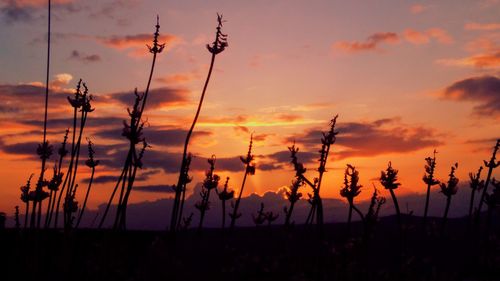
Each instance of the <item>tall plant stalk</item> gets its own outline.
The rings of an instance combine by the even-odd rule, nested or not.
[[[142,159],[145,151],[148,145],[142,135],[143,128],[145,124],[142,120],[142,115],[145,109],[156,61],[157,55],[163,51],[165,44],[159,44],[159,38],[160,36],[159,31],[160,27],[159,22],[159,17],[157,17],[156,30],[154,34],[152,46],[147,46],[150,52],[153,56],[151,66],[145,91],[142,95],[138,94],[137,89],[134,90],[135,100],[132,110],[128,109],[128,113],[130,118],[130,123],[124,122],[124,127],[122,135],[129,140],[129,148],[122,171],[114,188],[99,224],[99,229],[103,226],[109,210],[118,189],[121,185],[120,195],[118,199],[117,208],[113,228],[122,230],[126,228],[126,213],[128,204],[128,200],[133,187],[138,169],[142,168]],[[138,153],[136,145],[142,142],[142,147]]]
[[[475,193],[480,191],[484,186],[484,180],[480,180],[482,170],[483,168],[481,165],[475,175],[473,173],[469,173],[469,178],[470,180],[469,185],[471,189],[471,193],[469,205],[469,210],[468,214],[469,220],[469,227],[472,222],[473,214],[474,203]]]
[[[488,163],[485,159],[484,161],[484,165],[488,168],[488,171],[484,186],[479,203],[478,208],[476,215],[476,226],[479,222],[479,221],[483,204],[491,178],[493,170],[499,166],[500,166],[500,161],[495,161],[496,159],[496,155],[500,147],[500,139],[498,139],[494,148],[493,149],[492,156],[489,162]]]
[[[444,232],[445,226],[447,221],[449,209],[451,202],[451,200],[452,196],[456,194],[458,190],[458,184],[459,180],[455,175],[456,170],[458,167],[458,163],[455,163],[451,168],[448,181],[447,183],[441,183],[440,185],[441,191],[446,197],[446,204],[441,227],[442,235]]]
[[[231,199],[234,198],[234,191],[229,191],[228,188],[229,177],[227,177],[225,182],[223,190],[220,192],[218,192],[218,189],[215,189],[218,194],[218,196],[222,203],[222,218],[221,222],[222,226],[222,229],[225,229],[226,215],[226,201]]]
[[[238,211],[242,196],[246,181],[248,175],[255,175],[255,164],[253,163],[254,157],[252,153],[253,141],[253,133],[250,138],[247,155],[244,157],[240,157],[240,160],[244,163],[245,167],[244,175],[239,193],[233,206],[233,210],[230,216],[231,220],[230,225],[230,229],[234,229],[237,219],[242,216]]]
[[[352,215],[353,209],[358,214],[364,223],[364,216],[360,210],[354,205],[354,198],[358,196],[361,192],[362,185],[358,185],[359,181],[359,173],[353,165],[347,164],[347,166],[344,175],[344,187],[340,191],[341,196],[347,199],[349,205],[348,220],[348,234],[350,234],[351,226]]]
[[[424,158],[426,162],[425,169],[426,172],[423,177],[423,181],[427,184],[426,198],[424,210],[423,223],[424,228],[426,227],[428,211],[430,196],[431,187],[435,185],[438,185],[440,182],[434,178],[434,176],[436,165],[436,155],[437,151],[435,150],[434,150],[432,159],[431,157]]]
[[[99,164],[99,160],[95,160],[94,157],[95,152],[92,146],[93,144],[89,139],[88,142],[88,154],[89,158],[88,158],[85,163],[90,169],[91,167],[91,176],[88,185],[84,201],[81,209],[76,223],[75,228],[78,228],[79,226],[84,213],[93,182],[95,173],[95,167]]]
[[[380,183],[384,186],[385,189],[389,190],[391,197],[393,201],[397,217],[397,221],[400,231],[402,231],[401,215],[399,206],[394,190],[398,188],[401,184],[397,182],[398,178],[397,179],[398,170],[394,169],[391,162],[390,161],[387,168],[385,171],[381,171]]]
[[[206,173],[206,177],[202,185],[202,190],[200,194],[202,200],[194,205],[200,212],[200,218],[198,228],[199,233],[202,229],[204,220],[206,212],[210,209],[210,194],[213,189],[217,190],[217,188],[220,178],[217,174],[214,173],[215,167],[215,163],[216,159],[214,154],[208,161],[210,167]]]
[[[222,33],[221,29],[223,24],[222,15],[217,14],[218,25],[216,29],[215,39],[211,46],[207,44],[208,51],[212,54],[210,65],[195,116],[185,139],[178,182],[175,189],[175,194],[173,207],[171,215],[170,228],[170,232],[175,232],[182,222],[182,209],[185,198],[186,186],[186,179],[188,179],[187,173],[189,164],[188,157],[188,148],[190,139],[200,114],[207,88],[210,80],[214,65],[216,55],[224,51],[227,46],[227,35]]]
[[[292,223],[291,218],[296,202],[302,197],[302,193],[298,192],[299,188],[304,184],[302,179],[300,178],[296,178],[296,179],[292,181],[292,183],[288,189],[285,193],[287,199],[290,203],[290,206],[284,208],[285,216],[285,227],[289,227]]]
[[[299,162],[296,155],[299,149],[295,147],[295,143],[292,147],[288,147],[291,154],[292,161],[291,162],[294,166],[296,174],[295,176],[298,180],[299,178],[313,190],[313,195],[309,194],[311,207],[306,220],[306,224],[312,224],[315,218],[321,236],[324,219],[322,200],[320,196],[320,190],[323,176],[326,171],[326,166],[331,146],[336,142],[336,137],[338,133],[335,129],[338,114],[330,122],[330,129],[328,132],[324,132],[321,140],[322,146],[319,152],[320,154],[318,172],[318,177],[315,177],[312,182],[305,177],[306,168],[304,168],[303,164]]]
[[[35,189],[35,193],[32,198],[33,200],[30,227],[33,228],[40,228],[42,208],[42,201],[48,197],[48,193],[43,190],[45,184],[44,175],[46,168],[46,162],[50,157],[52,153],[52,148],[47,140],[48,105],[49,89],[50,65],[50,54],[51,22],[51,0],[48,1],[47,34],[47,55],[46,72],[45,95],[44,113],[43,134],[43,138],[42,143],[38,145],[37,153],[41,159],[41,170]]]

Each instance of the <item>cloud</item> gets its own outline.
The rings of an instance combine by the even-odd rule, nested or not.
[[[177,73],[154,79],[158,82],[166,84],[179,84],[186,83],[198,80],[202,79],[201,78],[201,74],[197,71],[191,71],[193,72]]]
[[[422,13],[428,9],[428,6],[425,6],[421,4],[415,4],[410,7],[410,12],[413,14],[420,14]]]
[[[419,45],[422,44],[427,44],[433,39],[437,40],[440,44],[449,44],[453,43],[453,39],[448,33],[448,32],[443,29],[439,28],[431,28],[424,31],[419,31],[411,29],[406,29],[403,34],[405,39],[410,43]]]
[[[380,33],[375,33],[368,37],[364,42],[356,41],[341,41],[333,44],[333,48],[352,53],[371,51],[380,51],[379,45],[383,43],[392,43],[392,44],[400,42],[401,36],[396,33],[394,32],[378,32]],[[453,43],[453,39],[447,31],[441,28],[430,28],[424,31],[419,31],[412,29],[407,29],[403,32],[402,37],[408,42],[414,44],[428,44],[433,39],[442,44],[449,44]]]
[[[473,55],[468,57],[456,59],[440,59],[436,60],[436,63],[446,66],[474,67],[479,69],[486,68],[492,68],[494,69],[500,67],[500,50],[490,53]]]
[[[74,77],[70,74],[66,73],[60,73],[62,74],[57,74],[55,75],[53,80],[50,83],[50,87],[59,88],[61,88],[69,85],[69,83],[73,78]]]
[[[187,134],[187,130],[178,128],[147,127],[143,131],[145,139],[148,143],[154,146],[179,146],[183,145]],[[93,135],[106,139],[118,140],[122,140],[125,138],[121,135],[122,133],[123,121],[121,120],[113,122],[115,126],[111,129],[103,129],[98,131]],[[207,131],[202,131],[198,130],[193,133],[191,141],[196,141],[197,138],[202,137],[211,137],[214,133]]]
[[[335,145],[341,146],[343,150],[334,150],[333,156],[341,159],[351,157],[370,157],[392,153],[407,153],[429,147],[435,147],[443,144],[433,129],[421,126],[414,126],[403,124],[396,117],[376,120],[371,122],[339,122],[337,128],[339,134]],[[303,149],[315,149],[321,145],[320,140],[322,136],[322,131],[317,129],[312,129],[300,135],[291,136],[287,138],[288,143],[295,141],[303,146]]]
[[[2,140],[0,142],[0,149],[5,153],[14,155],[31,156],[35,159],[37,158],[36,152],[37,146],[38,148],[39,143],[35,142],[25,142],[21,143],[7,144]]]
[[[466,24],[465,24],[464,28],[465,30],[476,31],[493,31],[500,30],[500,23],[482,23],[470,22]]]
[[[45,86],[41,83],[29,83],[13,85],[9,84],[0,84],[0,94],[5,112],[17,112],[20,114],[16,120],[20,120],[33,118],[33,114],[37,114],[43,110],[43,106],[45,99]],[[61,107],[68,104],[66,97],[69,92],[61,87],[68,84],[72,77],[68,74],[58,74],[50,83],[51,87],[50,92],[50,97],[49,102],[52,109]]]
[[[99,36],[94,38],[99,42],[103,44],[108,47],[119,50],[129,50],[128,55],[135,57],[143,57],[148,55],[149,53],[146,48],[146,45],[152,45],[153,36],[149,33],[143,33],[139,34],[119,36],[117,35],[106,37]],[[165,43],[166,48],[169,49],[184,41],[179,37],[174,35],[168,34],[161,34],[158,39],[161,44]]]
[[[0,15],[2,15],[5,22],[9,23],[24,22],[30,22],[38,17],[38,12],[45,11],[47,8],[47,1],[43,0],[1,0],[0,3]],[[65,13],[70,12],[70,13],[79,11],[82,8],[78,5],[76,5],[74,0],[53,0],[50,7],[56,11],[64,11]]]
[[[131,203],[127,209],[127,228],[134,229],[163,230],[168,223],[165,219],[165,215],[171,212],[173,204],[173,199],[161,199],[154,201]],[[284,223],[285,217],[282,210],[285,206],[289,206],[289,202],[284,198],[283,189],[276,191],[269,191],[261,195],[253,194],[242,198],[240,205],[241,217],[237,221],[237,226],[254,226],[252,215],[256,213],[262,202],[266,211],[270,211],[280,215],[274,225],[280,225]],[[346,222],[349,208],[345,200],[330,198],[323,198],[323,205],[326,223]],[[465,184],[460,184],[459,191],[455,196],[450,207],[449,217],[461,217],[466,215],[468,210],[469,191]],[[409,211],[413,211],[415,215],[419,216],[423,213],[425,194],[410,193],[405,195],[397,196],[401,206],[408,206]],[[214,196],[210,201],[210,208],[205,217],[204,227],[221,227],[221,202]],[[198,183],[194,188],[192,194],[186,198],[184,212],[186,216],[193,213],[193,222],[197,222],[199,218],[199,212],[194,206],[196,202],[200,200],[199,193],[202,184]],[[446,198],[435,188],[431,193],[432,200],[429,206],[429,216],[434,217],[441,217],[443,212]],[[302,199],[296,203],[291,219],[297,224],[304,224],[310,209],[310,205],[306,200]],[[389,199],[386,204],[382,205],[380,212],[381,217],[393,215],[395,211],[392,203]],[[88,210],[93,213],[84,217],[83,226],[90,225],[97,212],[102,214],[106,205],[102,204],[96,211]],[[355,205],[364,213],[368,212],[369,200],[361,201],[357,200]],[[300,192],[306,193],[311,191],[301,187]],[[364,188],[362,192],[373,192],[370,188]],[[353,220],[358,221],[359,217],[353,215]],[[197,223],[193,223],[190,227],[196,227]],[[383,190],[382,196],[387,196]],[[112,220],[107,220],[110,225]],[[167,216],[167,220],[171,217]]]
[[[71,51],[71,55],[69,57],[70,60],[74,60],[79,61],[85,63],[99,62],[102,60],[100,56],[96,54],[87,55],[76,50]]]
[[[500,78],[493,76],[482,76],[480,77],[475,77],[469,78],[455,82],[446,88],[442,94],[443,99],[459,101],[468,101],[477,103],[478,105],[474,106],[473,111],[474,114],[481,117],[500,117]]]
[[[395,43],[399,42],[399,37],[396,33],[392,32],[380,32],[370,35],[366,40],[362,42],[356,41],[341,41],[334,44],[333,47],[336,49],[354,53],[358,52],[371,51],[379,50],[378,48],[380,44],[385,43]]]
[[[163,107],[172,106],[176,106],[185,105],[189,103],[189,90],[185,89],[177,89],[166,87],[162,87],[160,88],[156,88],[149,91],[147,103],[147,107],[151,109],[157,109]],[[135,98],[133,92],[121,92],[107,95],[107,98],[118,102],[124,105],[129,106],[133,105]]]
[[[172,185],[136,185],[138,186],[134,186],[134,193],[135,191],[140,192],[146,192],[165,193],[173,193],[174,191]]]

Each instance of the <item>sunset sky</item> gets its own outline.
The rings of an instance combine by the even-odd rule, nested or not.
[[[225,1],[54,0],[48,139],[57,148],[67,127],[71,126],[72,110],[66,100],[80,78],[84,80],[95,98],[85,134],[96,144],[96,158],[103,161],[96,169],[97,179],[88,205],[93,210],[108,199],[128,147],[121,133],[134,88],[144,91],[152,57],[144,44],[150,44],[157,14],[160,18],[162,40],[167,48],[159,56],[144,117],[149,121],[144,135],[153,147],[145,153],[144,167],[131,197],[130,202],[152,201],[171,196],[170,190],[157,185],[171,185],[177,181],[181,148],[189,125],[194,115],[210,60],[205,44],[213,42],[216,24],[216,12],[223,13],[225,21],[223,31],[228,34],[228,48],[216,58],[214,71],[190,150],[196,157],[192,166],[190,190],[203,179],[207,156],[217,155],[216,172],[222,177],[231,176],[230,186],[238,191],[243,174],[243,165],[239,159],[247,150],[250,133],[254,132],[257,173],[249,178],[245,194],[276,191],[290,183],[294,176],[287,148],[295,141],[300,148],[299,159],[307,165],[309,178],[315,177],[321,132],[327,130],[330,119],[338,113],[338,139],[332,148],[322,189],[323,197],[338,197],[346,164],[357,166],[364,189],[359,198],[367,199],[371,193],[372,182],[378,185],[378,177],[389,161],[400,171],[400,194],[423,193],[424,159],[437,149],[437,177],[446,180],[452,164],[459,162],[458,177],[464,184],[490,154],[500,132],[500,0],[455,1],[293,1],[289,0]],[[35,152],[42,135],[46,48],[46,0],[0,0],[0,173],[2,180],[0,191],[0,211],[12,213],[15,205],[21,205],[19,187],[24,184],[31,173],[39,174],[40,163]],[[91,170],[81,165],[78,181],[84,187]],[[87,158],[86,147],[82,147],[82,158]]]

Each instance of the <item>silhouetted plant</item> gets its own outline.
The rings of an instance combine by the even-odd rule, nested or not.
[[[458,163],[455,163],[451,168],[451,169],[447,183],[440,183],[441,192],[446,196],[446,205],[442,221],[442,231],[444,231],[444,228],[447,221],[448,213],[451,202],[451,200],[452,196],[456,194],[458,190],[458,184],[459,180],[455,175],[456,170],[458,167]]]
[[[359,179],[359,173],[353,165],[347,164],[344,175],[344,187],[340,191],[341,196],[347,199],[349,205],[348,220],[348,233],[350,233],[352,215],[352,211],[355,210],[358,214],[363,222],[364,221],[364,217],[362,213],[354,204],[354,198],[358,196],[361,192],[362,185],[358,185]]]
[[[48,187],[50,191],[49,198],[49,202],[47,210],[45,223],[45,227],[49,227],[50,225],[56,203],[57,193],[61,185],[64,174],[61,170],[62,170],[62,162],[64,157],[68,154],[68,150],[66,148],[69,133],[69,129],[66,129],[64,137],[61,146],[58,150],[59,160],[54,166],[54,171],[52,179],[49,183]]]
[[[496,159],[496,155],[500,147],[500,139],[496,140],[496,144],[493,149],[492,156],[488,163],[485,159],[484,162],[484,166],[488,168],[488,173],[484,184],[484,188],[482,192],[480,201],[479,202],[478,209],[476,215],[476,224],[480,223],[479,222],[480,217],[483,203],[485,200],[485,198],[487,191],[491,178],[493,170],[499,166],[500,166],[500,162],[499,161],[495,161]]]
[[[475,175],[473,173],[469,173],[469,179],[470,177],[469,185],[471,189],[471,194],[470,199],[468,217],[469,215],[469,224],[472,222],[473,210],[475,193],[480,191],[484,186],[484,180],[481,180],[480,178],[483,167],[481,165]]]
[[[311,204],[311,208],[306,220],[306,224],[313,223],[315,218],[320,231],[322,230],[323,220],[323,210],[322,201],[320,195],[320,191],[323,175],[326,171],[326,165],[331,145],[335,143],[338,132],[335,131],[336,121],[339,115],[336,115],[330,122],[330,129],[328,132],[324,133],[321,139],[322,146],[319,152],[320,154],[318,172],[318,177],[314,178],[312,182],[305,177],[306,168],[298,160],[296,155],[299,149],[295,147],[295,144],[288,148],[291,153],[291,162],[294,166],[296,174],[296,179],[300,178],[307,185],[312,188],[313,193],[310,197],[309,203]]]
[[[253,134],[251,134],[247,155],[244,157],[240,155],[240,159],[245,166],[244,176],[242,182],[242,184],[235,202],[234,205],[232,203],[233,211],[230,215],[231,220],[230,227],[232,230],[235,226],[236,220],[242,215],[238,211],[239,206],[243,192],[246,181],[248,175],[255,175],[255,164],[253,163],[254,157],[252,153],[253,139]]]
[[[285,191],[285,195],[287,199],[290,203],[290,207],[288,209],[285,205],[284,210],[284,212],[286,216],[285,219],[285,226],[287,227],[294,223],[292,222],[291,221],[291,216],[294,209],[294,207],[297,201],[302,197],[302,193],[298,192],[299,188],[303,185],[303,180],[300,178],[296,178],[296,179],[292,181],[292,183],[289,188]]]
[[[187,172],[189,164],[188,163],[188,148],[190,139],[200,114],[205,95],[210,79],[214,65],[216,55],[224,51],[227,46],[227,35],[222,33],[221,29],[223,24],[222,15],[217,14],[217,20],[218,24],[216,30],[215,39],[211,46],[207,44],[208,51],[212,54],[210,66],[208,72],[195,116],[186,137],[184,145],[181,165],[180,170],[179,178],[175,192],[174,202],[171,216],[170,229],[173,233],[179,225],[182,217],[182,206],[185,199],[186,184],[185,179],[189,178],[185,173]]]
[[[364,238],[366,242],[369,237],[370,237],[377,222],[379,213],[380,210],[382,205],[386,203],[386,199],[383,197],[378,196],[378,191],[374,184],[373,186],[374,189],[370,200],[370,204],[364,220]]]
[[[20,225],[19,210],[19,206],[15,206],[15,214],[14,212],[15,218],[15,226],[16,230],[19,230],[20,229]]]
[[[252,214],[252,219],[255,225],[258,226],[264,224],[266,220],[266,214],[264,211],[264,203],[262,203],[260,204],[260,208],[255,216],[255,214]]]
[[[78,206],[73,205],[78,202],[75,199],[77,186],[76,181],[79,166],[79,162],[81,143],[88,116],[88,113],[93,112],[95,109],[90,105],[93,98],[88,92],[88,88],[85,83],[81,83],[84,89],[81,93],[78,86],[74,99],[68,98],[69,103],[74,107],[74,111],[78,109],[80,113],[78,135],[74,144],[71,156],[70,163],[67,174],[69,174],[69,178],[66,191],[64,202],[66,206],[64,209],[64,226],[66,230],[73,226],[75,208],[78,209]],[[75,140],[76,127],[74,125],[73,140]]]
[[[397,218],[397,222],[400,229],[401,231],[402,227],[401,220],[401,215],[399,206],[394,190],[398,188],[401,184],[397,182],[397,178],[398,170],[394,169],[391,162],[389,162],[388,166],[386,170],[387,171],[381,171],[380,183],[384,186],[385,189],[389,190],[390,193],[393,201],[396,212]]]
[[[209,198],[210,198],[210,194],[213,189],[217,190],[218,185],[220,178],[217,174],[214,174],[216,158],[214,154],[208,161],[210,168],[206,172],[206,176],[204,182],[203,180],[202,189],[200,193],[201,200],[194,205],[200,212],[200,219],[198,227],[198,231],[201,231],[203,224],[204,219],[206,212],[210,207],[210,203]]]
[[[194,213],[189,213],[191,214],[187,217],[183,217],[180,226],[179,225],[180,230],[186,230],[190,227],[193,217]]]
[[[122,135],[129,141],[129,149],[120,175],[114,188],[107,205],[104,213],[99,224],[99,229],[103,226],[117,190],[120,188],[120,193],[117,204],[117,208],[113,228],[122,230],[126,228],[126,215],[129,197],[135,181],[137,170],[143,167],[142,159],[145,151],[149,146],[143,136],[143,130],[145,123],[142,118],[145,108],[154,71],[157,55],[163,51],[165,44],[160,44],[158,40],[160,35],[159,32],[160,27],[159,22],[159,18],[157,15],[156,29],[153,35],[153,46],[147,46],[149,51],[153,56],[149,74],[145,91],[141,94],[134,90],[135,99],[132,110],[127,109],[130,120],[128,124],[125,120]],[[137,149],[137,144],[142,144],[142,148]]]
[[[42,210],[42,201],[48,197],[48,193],[42,189],[47,183],[44,177],[46,162],[50,157],[52,153],[52,147],[47,139],[47,131],[48,109],[49,85],[50,69],[51,25],[51,1],[49,0],[48,3],[48,20],[47,25],[48,29],[47,38],[47,55],[46,72],[45,95],[44,112],[43,135],[42,143],[38,145],[37,152],[41,160],[41,170],[35,189],[32,197],[33,201],[32,207],[30,227],[33,228],[39,228],[40,226]]]
[[[95,152],[93,148],[93,144],[89,138],[88,140],[88,158],[85,163],[91,170],[91,177],[90,177],[86,193],[85,198],[76,223],[75,228],[78,228],[79,226],[85,210],[87,202],[91,189],[94,178],[95,171],[95,167],[99,164],[99,160],[95,160],[94,157]]]
[[[492,215],[494,210],[497,206],[500,206],[500,182],[493,178],[491,182],[494,188],[491,193],[487,193],[485,196],[485,202],[488,208],[487,213],[486,234],[488,235],[490,231],[492,219]]]
[[[78,202],[76,199],[76,193],[78,189],[78,184],[75,184],[75,186],[72,190],[70,194],[65,197],[65,201],[63,205],[63,209],[66,217],[65,228],[68,229],[72,228],[74,224],[75,216],[74,216],[78,210]]]
[[[218,192],[218,189],[215,189],[218,194],[218,196],[222,203],[222,229],[226,228],[225,227],[226,213],[226,206],[225,202],[234,198],[234,191],[228,191],[228,187],[229,177],[227,177],[224,185],[224,189],[220,192]]]
[[[436,156],[437,152],[438,151],[434,150],[433,155],[433,157],[429,157],[425,158],[426,163],[425,168],[425,173],[423,177],[423,182],[427,185],[426,198],[424,212],[423,221],[423,225],[425,229],[426,226],[427,219],[428,213],[429,202],[430,196],[430,191],[432,186],[437,185],[440,183],[438,179],[437,181],[434,176],[436,165]]]
[[[4,229],[5,228],[6,214],[7,213],[1,212],[0,213],[0,230]]]
[[[269,212],[266,212],[266,219],[268,223],[268,226],[272,226],[270,225],[279,218],[279,214],[275,213],[271,211],[267,211]]]
[[[84,82],[80,79],[77,85],[73,98],[67,97],[69,103],[73,109],[73,126],[72,133],[71,152],[67,170],[64,180],[62,184],[55,208],[54,227],[57,228],[59,220],[59,211],[63,195],[64,193],[64,203],[68,206],[72,204],[73,199],[71,198],[75,188],[78,169],[81,141],[86,124],[88,113],[93,112],[94,110],[91,105],[91,101],[93,98],[88,92],[88,88]],[[73,226],[69,222],[72,218],[73,214],[69,211],[73,209],[68,207],[69,208],[63,208],[63,217],[64,227],[67,229]],[[57,174],[61,177],[63,176],[61,170],[62,158],[68,153],[65,148],[66,144],[66,135],[59,152],[60,158],[58,170]],[[50,214],[46,224],[51,223],[51,216]]]
[[[27,228],[28,226],[28,222],[30,205],[30,201],[31,201],[30,197],[31,181],[34,174],[31,174],[28,179],[25,185],[20,187],[21,193],[21,194],[20,198],[22,202],[24,202],[26,207],[25,212],[24,228]]]

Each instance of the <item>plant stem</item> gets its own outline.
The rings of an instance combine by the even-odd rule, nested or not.
[[[187,155],[188,147],[191,136],[193,132],[199,116],[206,92],[210,79],[212,73],[216,55],[215,53],[212,53],[210,66],[204,85],[200,99],[195,116],[187,135],[184,144],[182,160],[180,172],[175,195],[170,226],[170,230],[174,233],[178,226],[182,217],[182,209],[183,203],[185,199],[185,193],[186,189],[183,182],[184,178],[185,167],[187,163],[186,159]],[[181,192],[182,194],[182,202],[181,199]]]
[[[233,210],[233,214],[231,218],[231,220],[230,229],[234,229],[236,220],[237,218],[237,213],[241,199],[244,187],[248,173],[246,171],[244,175],[244,176],[237,200],[236,199],[235,205]]]
[[[395,194],[393,190],[394,189],[389,189],[389,191],[391,195],[393,201],[397,216],[397,223],[401,231],[401,228],[402,230],[400,211],[399,205]]]
[[[93,182],[95,171],[95,167],[92,167],[92,170],[90,179],[85,197],[77,222],[75,226],[75,229],[79,227],[82,217],[86,207],[87,202],[91,188]]]

